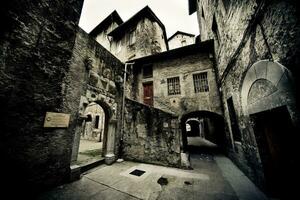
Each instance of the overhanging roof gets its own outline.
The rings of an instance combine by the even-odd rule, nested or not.
[[[123,23],[123,21],[115,9],[113,12],[97,25],[89,34],[90,35],[94,37],[105,29],[111,24],[114,22],[115,22],[119,25]]]
[[[188,33],[180,31],[176,31],[178,32],[175,32],[172,36],[168,38],[168,41],[172,39],[174,37],[179,34],[190,36],[190,37],[194,37],[196,35]]]
[[[208,40],[200,43],[189,45],[179,48],[178,48],[152,55],[143,57],[128,61],[128,62],[141,63],[154,62],[162,60],[168,58],[179,58],[188,55],[192,55],[194,54],[203,52],[204,53],[213,53],[214,44],[213,40]]]

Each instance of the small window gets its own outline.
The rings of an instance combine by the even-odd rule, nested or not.
[[[229,115],[231,125],[231,129],[233,138],[234,141],[241,142],[241,134],[238,126],[238,122],[234,106],[233,99],[231,96],[228,100],[227,98],[227,104]]]
[[[202,72],[204,73],[195,74],[193,75],[194,87],[195,93],[204,92],[208,92],[209,90],[209,88],[207,76],[207,72]]]
[[[153,77],[153,66],[150,64],[146,64],[148,65],[144,65],[143,68],[143,78],[149,78]]]
[[[130,31],[129,38],[129,45],[133,45],[136,41],[136,35],[135,30],[131,30],[133,31]]]
[[[185,39],[181,41],[181,45],[184,46],[186,46],[186,40]]]
[[[180,82],[179,77],[172,77],[174,78],[169,78],[167,79],[168,87],[168,95],[175,95],[180,94]]]
[[[99,123],[100,117],[98,116],[96,116],[95,121],[95,129],[98,129],[99,127]]]

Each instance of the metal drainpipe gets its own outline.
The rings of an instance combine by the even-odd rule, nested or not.
[[[132,65],[135,63],[133,62],[131,63],[125,63],[124,75],[123,84],[123,91],[122,108],[121,120],[122,124],[121,127],[122,129],[121,133],[121,137],[120,152],[119,152],[121,155],[119,155],[121,156],[123,155],[121,154],[122,148],[123,141],[124,129],[125,121],[124,117],[125,111],[125,99],[126,85],[127,71],[127,67],[128,65]]]

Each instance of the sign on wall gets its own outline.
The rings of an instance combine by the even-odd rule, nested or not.
[[[70,119],[70,114],[61,113],[47,112],[46,113],[44,124],[44,127],[62,128],[68,128]]]

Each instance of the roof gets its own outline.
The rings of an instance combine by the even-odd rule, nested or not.
[[[150,8],[149,6],[146,6],[133,16],[125,22],[112,31],[107,35],[112,36],[116,36],[116,35],[124,33],[124,31],[131,27],[132,26],[140,20],[141,18],[146,17],[147,17],[152,20],[157,22],[163,30],[165,33],[165,27],[164,25],[154,13]]]
[[[123,21],[115,9],[113,12],[97,25],[89,34],[89,35],[93,36],[97,36],[97,34],[101,32],[101,31],[105,29],[111,24],[114,22],[115,22],[119,25],[123,23]]]
[[[172,36],[168,38],[168,41],[172,39],[174,37],[179,34],[190,36],[190,37],[194,37],[196,35],[188,33],[180,31],[176,31],[178,32],[175,32]]]
[[[189,14],[190,15],[197,11],[197,0],[188,0]]]
[[[174,49],[160,53],[148,56],[143,57],[128,61],[128,62],[141,63],[154,62],[168,58],[178,58],[182,57],[186,55],[190,55],[202,52],[205,53],[213,53],[214,45],[214,44],[213,40],[208,40],[200,43],[189,45],[179,48]]]

